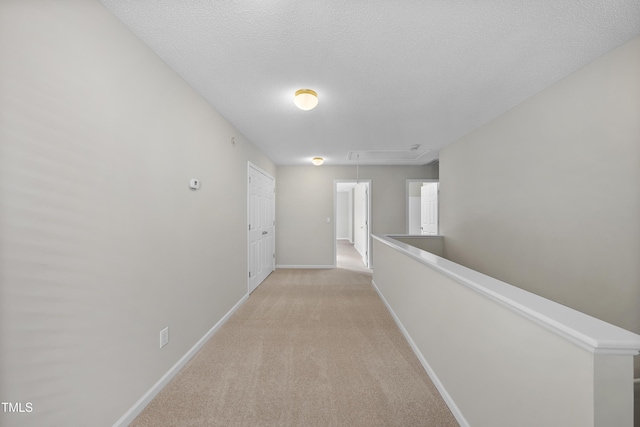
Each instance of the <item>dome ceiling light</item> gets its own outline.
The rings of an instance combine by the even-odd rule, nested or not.
[[[318,103],[318,97],[316,92],[310,89],[300,89],[295,92],[294,103],[299,109],[307,111],[312,109],[316,107]]]
[[[323,164],[324,163],[324,159],[321,157],[315,157],[312,159],[312,163],[317,166],[319,166]]]

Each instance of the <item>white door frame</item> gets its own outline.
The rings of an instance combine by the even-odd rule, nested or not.
[[[406,224],[405,228],[406,230],[406,234],[410,234],[410,183],[419,182],[425,182],[423,183],[434,182],[439,183],[439,179],[407,179],[406,182]],[[439,223],[438,226],[439,228]]]
[[[336,222],[337,214],[337,192],[338,183],[368,183],[367,202],[367,223],[368,227],[367,240],[367,249],[368,267],[369,269],[373,268],[372,261],[371,239],[372,229],[372,224],[371,220],[372,212],[371,206],[372,192],[372,184],[371,179],[334,179],[333,186],[333,216],[334,220],[333,233],[334,250],[333,259],[333,268],[337,268],[337,220]]]
[[[250,228],[249,230],[251,219],[251,185],[250,180],[251,168],[273,180],[274,187],[273,208],[273,216],[274,220],[273,229],[273,252],[274,256],[273,265],[273,271],[276,265],[275,258],[276,242],[275,244],[276,234],[275,209],[276,199],[275,192],[276,181],[274,177],[256,165],[249,161],[247,165],[247,220],[245,229],[247,234],[247,287],[248,293],[252,292],[250,271],[251,265],[251,247]]]

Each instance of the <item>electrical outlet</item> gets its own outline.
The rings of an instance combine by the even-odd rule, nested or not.
[[[162,348],[168,344],[169,340],[169,328],[167,327],[160,331],[160,348]]]

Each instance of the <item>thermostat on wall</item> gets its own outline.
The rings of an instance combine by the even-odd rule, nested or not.
[[[199,189],[200,187],[200,181],[197,179],[191,179],[190,182],[189,187],[192,189]]]

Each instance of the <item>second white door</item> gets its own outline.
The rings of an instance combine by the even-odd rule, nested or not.
[[[369,214],[368,210],[369,206],[369,183],[357,183],[354,189],[354,221],[353,225],[354,229],[354,248],[360,253],[365,267],[369,268],[369,222],[368,224]]]
[[[438,235],[438,185],[437,181],[432,183],[425,183],[421,188],[421,235]]]
[[[249,169],[249,222],[248,226],[249,240],[249,292],[253,291],[275,268],[275,179],[250,164]]]

